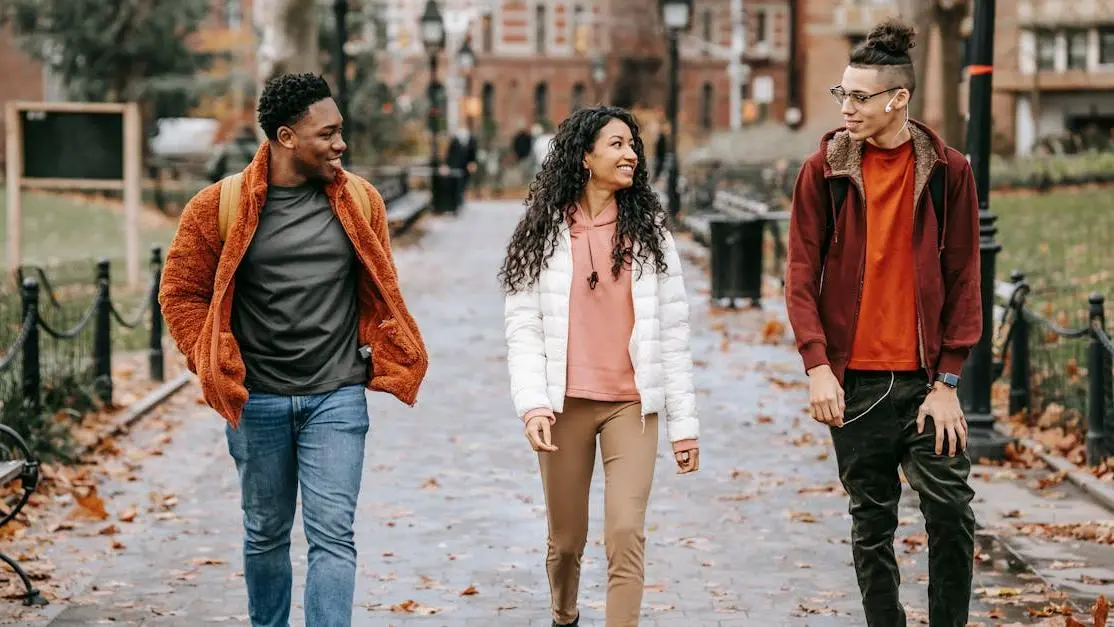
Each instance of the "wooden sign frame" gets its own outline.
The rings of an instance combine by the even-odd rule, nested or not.
[[[138,103],[41,102],[14,101],[7,103],[5,114],[6,134],[7,258],[9,274],[14,274],[22,262],[21,238],[22,232],[22,188],[50,189],[123,190],[126,273],[129,286],[134,288],[140,285],[139,222],[141,199],[142,126]],[[23,132],[21,116],[22,112],[117,113],[123,117],[123,179],[90,179],[34,178],[23,176]]]

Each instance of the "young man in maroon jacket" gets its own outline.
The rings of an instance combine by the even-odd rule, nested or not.
[[[931,627],[962,627],[967,621],[973,569],[974,521],[966,445],[967,427],[955,390],[966,355],[981,335],[981,315],[977,197],[971,168],[962,153],[948,147],[927,127],[908,118],[908,104],[916,83],[911,58],[913,30],[895,21],[877,26],[854,52],[838,86],[832,88],[846,125],[825,135],[817,152],[804,163],[793,194],[786,290],[789,316],[809,379],[810,416],[831,427],[841,481],[850,497],[853,557],[869,627],[905,627],[906,619],[898,594],[900,577],[893,546],[900,495],[899,466],[919,497],[929,539],[929,607]]]

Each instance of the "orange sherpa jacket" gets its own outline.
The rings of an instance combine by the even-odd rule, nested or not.
[[[239,209],[222,246],[218,223],[220,183],[209,185],[186,205],[167,255],[158,298],[170,333],[187,359],[188,368],[199,376],[205,401],[236,428],[249,393],[244,386],[245,368],[237,341],[231,331],[231,315],[236,272],[257,228],[260,209],[265,201],[269,177],[270,146],[265,141],[244,173]],[[366,387],[390,393],[408,405],[414,405],[428,366],[428,356],[419,330],[403,301],[390,246],[385,207],[381,196],[367,181],[360,179],[371,199],[371,220],[366,222],[357,203],[345,190],[345,176],[356,176],[342,171],[325,189],[338,218],[355,248],[363,272],[357,286],[360,315],[358,335],[360,345],[369,345],[372,350],[372,370]]]

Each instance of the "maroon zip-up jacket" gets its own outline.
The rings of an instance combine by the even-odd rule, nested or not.
[[[863,144],[852,140],[842,127],[823,136],[819,150],[804,162],[793,192],[786,277],[786,298],[789,317],[806,370],[829,363],[838,380],[843,383],[858,319],[866,257],[866,211],[861,163]],[[978,341],[982,332],[978,207],[977,193],[971,166],[963,154],[947,145],[925,125],[910,120],[915,159],[914,196],[914,276],[908,277],[916,286],[917,320],[921,366],[932,380],[937,372],[959,374],[970,350]],[[936,168],[947,168],[942,225],[938,224],[927,182]],[[842,208],[835,209],[830,191],[830,180],[840,177],[851,180]],[[822,248],[829,233],[833,233],[825,259],[821,258]]]

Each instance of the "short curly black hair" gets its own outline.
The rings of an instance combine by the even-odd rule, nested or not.
[[[322,76],[309,73],[285,74],[274,77],[267,82],[259,99],[257,110],[258,121],[266,136],[271,140],[277,139],[277,132],[280,126],[288,126],[295,123],[305,115],[311,105],[332,96],[330,87]]]

